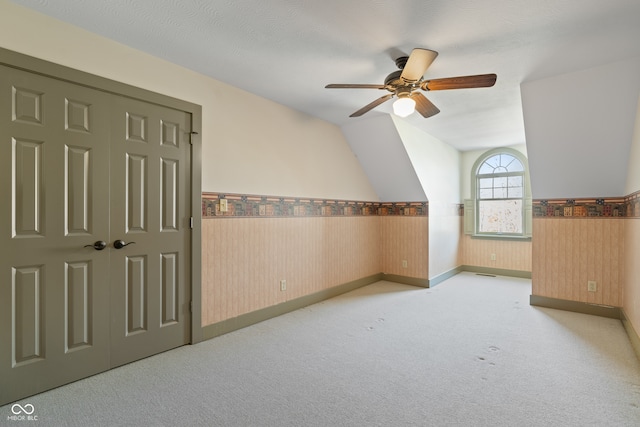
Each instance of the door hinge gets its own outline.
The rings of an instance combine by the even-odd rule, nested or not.
[[[192,217],[190,217],[190,228],[193,229],[194,227],[194,218]]]

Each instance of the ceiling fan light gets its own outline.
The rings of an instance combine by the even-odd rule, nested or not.
[[[400,117],[406,117],[414,112],[416,103],[413,99],[406,97],[401,97],[396,100],[393,104],[393,108],[394,114]]]

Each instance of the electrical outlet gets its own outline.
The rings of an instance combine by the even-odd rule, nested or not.
[[[490,256],[491,261],[496,261],[496,254],[494,253],[493,252]]]
[[[281,280],[280,283],[280,290],[282,291],[286,291],[286,280]]]
[[[597,282],[595,281],[588,281],[588,291],[591,292],[596,292],[597,290]]]
[[[407,260],[402,260],[402,266],[403,268],[407,268],[408,267],[408,263]]]

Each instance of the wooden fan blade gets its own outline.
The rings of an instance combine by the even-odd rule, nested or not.
[[[410,96],[416,103],[416,110],[425,118],[433,116],[439,113],[441,111],[420,92],[413,92]]]
[[[329,84],[324,87],[327,88],[347,88],[352,89],[354,88],[359,89],[357,88],[366,89],[385,89],[385,85],[367,84]]]
[[[408,83],[414,83],[420,80],[423,76],[427,69],[435,59],[437,57],[438,53],[434,51],[426,49],[416,48],[411,53],[405,65],[401,74],[401,79]]]
[[[427,80],[421,84],[421,88],[428,91],[435,90],[464,89],[469,88],[490,87],[494,85],[497,78],[496,74],[484,74],[482,75],[477,75]]]
[[[369,111],[379,105],[392,98],[394,94],[389,94],[384,96],[383,96],[368,104],[362,108],[350,115],[349,117],[358,117]]]

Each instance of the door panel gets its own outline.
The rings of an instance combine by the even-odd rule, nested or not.
[[[190,195],[190,115],[184,112],[121,97],[114,99],[112,130],[111,161],[112,172],[111,189],[111,212],[112,240],[119,239],[130,244],[120,249],[111,249],[111,302],[114,314],[111,325],[111,363],[116,366],[185,344],[190,338],[190,273],[188,268],[190,245],[189,211]]]
[[[108,344],[109,310],[104,303],[109,297],[108,279],[109,253],[83,247],[109,237],[108,163],[101,160],[109,157],[109,99],[104,93],[6,67],[0,67],[0,198],[5,201],[0,207],[0,245],[3,249],[0,261],[0,343],[0,404],[48,389],[107,369],[109,365]]]
[[[44,216],[43,203],[43,175],[42,171],[43,151],[43,141],[35,141],[18,138],[12,138],[12,152],[9,156],[13,159],[12,168],[12,216],[13,220],[12,229],[12,237],[34,237],[41,236],[43,232]]]
[[[190,149],[189,140],[191,118],[189,114],[0,65],[0,198],[6,202],[0,204],[0,304],[0,405],[187,343],[190,336]],[[107,247],[96,251],[93,243],[105,241]],[[116,250],[115,239],[131,243]]]

